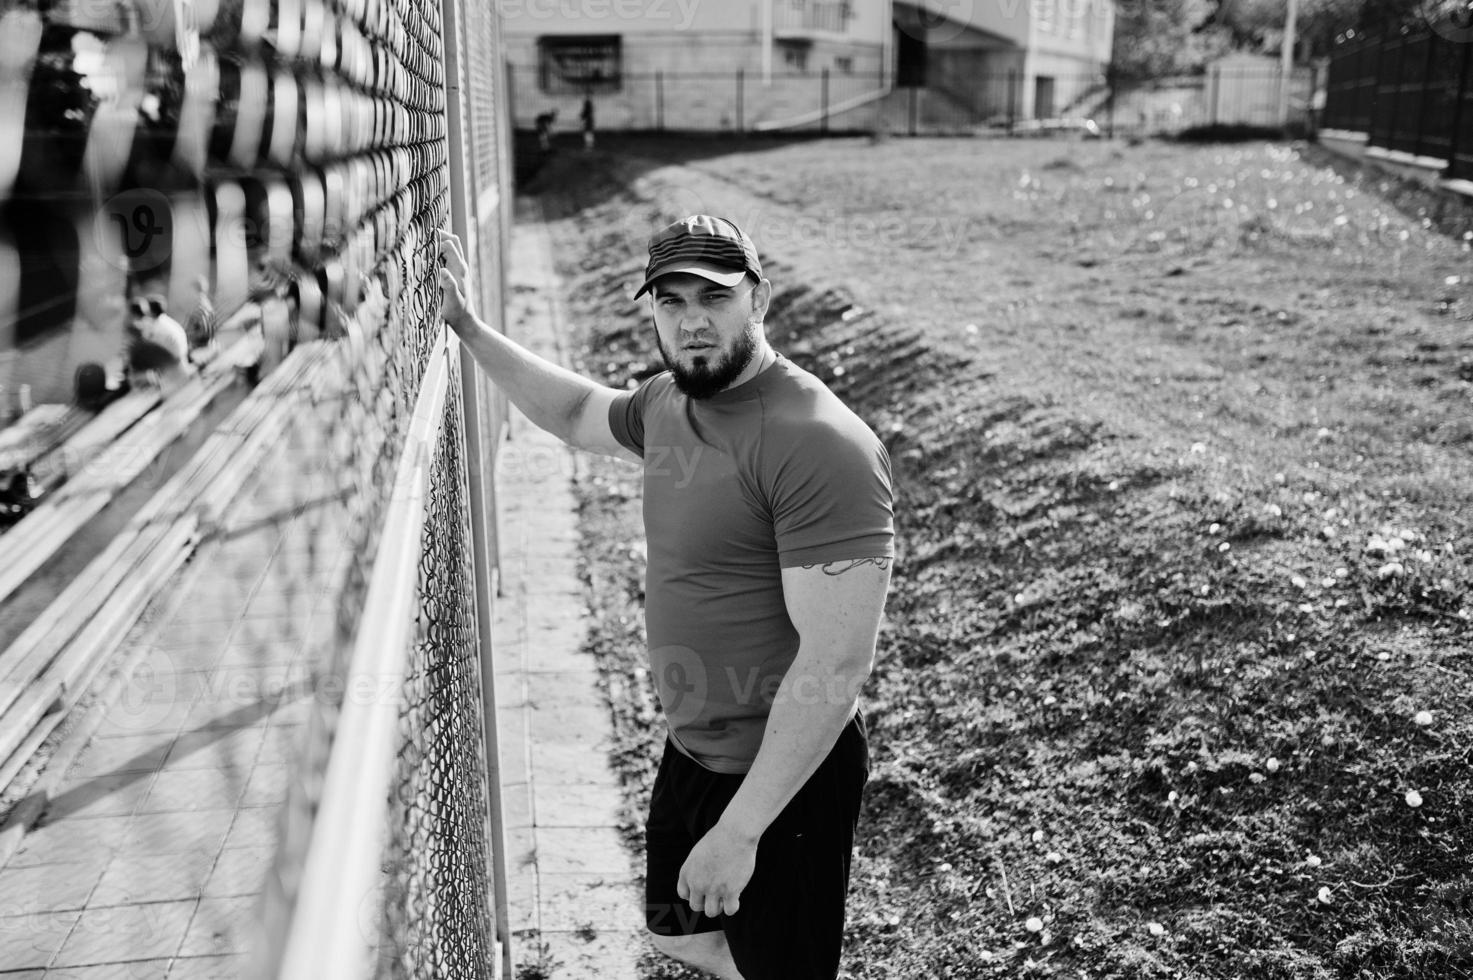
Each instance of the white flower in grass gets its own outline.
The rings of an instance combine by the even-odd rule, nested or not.
[[[1306,865],[1310,867],[1318,867],[1322,865],[1322,859],[1315,854],[1311,853],[1306,856],[1305,861]]]
[[[1039,917],[1034,916],[1027,919],[1025,923],[1025,929],[1031,933],[1037,933],[1042,931],[1044,925],[1042,921]]]
[[[1419,726],[1424,727],[1430,726],[1433,722],[1433,716],[1431,712],[1427,710],[1421,710],[1416,713],[1413,718],[1414,723]]]
[[[1161,923],[1153,921],[1147,924],[1147,929],[1150,935],[1158,938],[1165,935],[1166,930]]]
[[[1269,757],[1265,763],[1265,768],[1271,773],[1278,772],[1282,765],[1276,757]]]
[[[1407,791],[1404,798],[1407,805],[1415,809],[1423,805],[1423,799],[1420,793],[1415,788]]]
[[[1393,561],[1385,563],[1378,569],[1377,574],[1378,578],[1383,580],[1396,577],[1404,574],[1405,569],[1402,563]]]
[[[1323,886],[1318,890],[1317,899],[1319,903],[1327,905],[1332,903],[1332,896],[1331,891],[1327,886]]]

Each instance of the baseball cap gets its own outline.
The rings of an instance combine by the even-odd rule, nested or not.
[[[665,227],[650,238],[649,259],[643,284],[635,295],[635,299],[649,290],[656,278],[673,273],[687,273],[700,276],[725,286],[735,286],[746,274],[761,280],[762,271],[753,242],[739,227],[727,219],[706,215],[692,215]]]

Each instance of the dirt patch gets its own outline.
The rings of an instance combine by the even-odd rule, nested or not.
[[[540,176],[587,373],[622,388],[658,367],[641,307],[630,301],[649,227],[695,209],[727,214],[753,231],[778,294],[769,329],[776,346],[827,382],[880,433],[891,453],[899,491],[897,575],[867,703],[876,753],[855,872],[847,972],[852,978],[1457,977],[1473,975],[1473,873],[1470,837],[1470,526],[1473,522],[1473,338],[1467,247],[1284,147],[836,140],[685,157],[653,140],[553,163]],[[615,762],[626,781],[630,837],[641,820],[661,733],[644,659],[638,474],[597,461],[580,488],[593,634],[619,736]]]

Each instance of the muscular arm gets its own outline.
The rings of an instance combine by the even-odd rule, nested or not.
[[[801,638],[798,653],[779,687],[756,760],[715,827],[697,844],[682,870],[679,889],[692,906],[713,914],[737,911],[740,892],[750,876],[758,839],[824,760],[856,709],[859,693],[873,666],[874,648],[890,574],[891,558],[879,557],[783,569],[783,587],[789,614]]]
[[[526,350],[473,315],[465,296],[466,263],[460,253],[458,239],[442,231],[441,243],[446,265],[441,273],[442,315],[470,352],[477,364],[533,423],[576,448],[632,460],[639,458],[615,439],[607,421],[609,408],[617,391],[596,383]]]

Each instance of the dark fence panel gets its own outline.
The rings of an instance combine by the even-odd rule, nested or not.
[[[1348,36],[1341,41],[1330,61],[1323,126],[1366,134],[1369,145],[1446,162],[1445,176],[1473,180],[1473,82],[1469,68],[1473,55],[1473,39],[1453,25],[1433,25],[1425,29],[1389,31],[1378,35]]]

